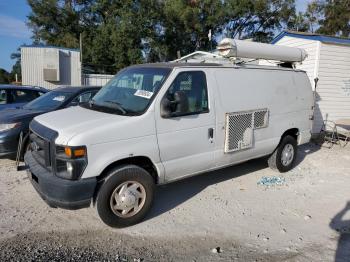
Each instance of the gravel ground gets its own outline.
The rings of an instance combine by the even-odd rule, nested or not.
[[[197,261],[229,260],[240,261],[350,261],[350,147],[340,148],[336,146],[331,149],[321,148],[310,144],[300,147],[297,165],[292,171],[282,174],[271,171],[263,158],[236,166],[194,177],[158,188],[153,209],[145,221],[132,227],[118,230],[107,227],[98,218],[93,208],[74,211],[49,208],[39,197],[28,181],[25,172],[15,172],[14,161],[0,160],[0,261],[16,260],[55,261],[69,260],[74,261]]]

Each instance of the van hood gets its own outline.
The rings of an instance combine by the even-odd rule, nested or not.
[[[108,123],[120,123],[126,120],[131,117],[105,113],[87,109],[78,106],[52,112],[36,117],[35,120],[41,124],[49,128],[58,132],[59,136],[55,143],[66,145],[71,138],[78,134],[93,130],[97,130],[99,127],[104,126]]]

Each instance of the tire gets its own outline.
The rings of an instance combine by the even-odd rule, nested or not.
[[[281,173],[286,172],[292,169],[294,165],[297,155],[297,142],[295,138],[291,136],[287,135],[287,136],[283,137],[280,143],[268,160],[268,164],[271,169],[281,172]],[[284,150],[288,151],[290,155],[287,155],[287,153],[283,155]]]
[[[107,225],[111,227],[120,228],[130,226],[138,223],[143,220],[152,205],[155,188],[155,184],[151,175],[144,169],[135,165],[125,165],[110,171],[108,175],[99,189],[96,198],[96,206],[97,212],[101,220]],[[134,206],[128,213],[122,214],[125,210],[125,212],[132,206]]]

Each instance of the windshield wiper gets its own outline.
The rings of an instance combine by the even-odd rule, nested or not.
[[[124,115],[128,113],[127,112],[120,104],[120,103],[113,101],[102,101],[105,103],[109,103],[114,105],[116,109],[120,110]]]

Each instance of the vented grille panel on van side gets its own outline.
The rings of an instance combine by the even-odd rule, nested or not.
[[[226,116],[226,128],[225,153],[237,151],[253,147],[253,130],[256,129],[263,128],[268,126],[268,109],[258,109],[260,110],[255,110],[239,112],[227,113]]]
[[[268,121],[268,110],[266,109],[262,109],[264,110],[259,110],[254,112],[254,127],[255,129],[267,127]]]
[[[231,113],[226,115],[226,135],[225,148],[225,152],[230,152],[248,148],[252,147],[253,123],[253,112],[246,112],[244,113]]]

